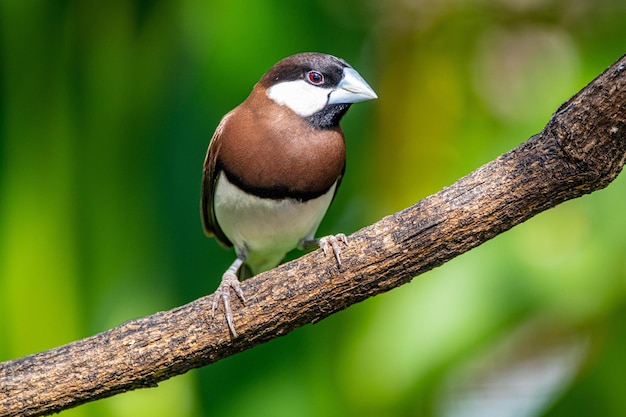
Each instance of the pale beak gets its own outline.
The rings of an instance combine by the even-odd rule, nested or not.
[[[337,86],[329,95],[328,104],[348,104],[379,98],[373,90],[355,69],[346,67],[343,71],[343,78]]]

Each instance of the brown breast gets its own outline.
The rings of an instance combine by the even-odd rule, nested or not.
[[[251,95],[232,114],[223,130],[217,162],[232,182],[247,191],[263,197],[276,198],[292,197],[305,200],[316,197],[326,192],[342,174],[345,166],[345,145],[343,133],[340,127],[322,130],[316,129],[286,106],[280,106],[266,96],[264,89],[257,85]]]

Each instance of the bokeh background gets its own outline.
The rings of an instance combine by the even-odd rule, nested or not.
[[[207,144],[221,116],[244,99],[257,79],[280,58],[301,51],[324,51],[347,59],[377,91],[380,100],[355,105],[344,119],[349,158],[346,179],[319,233],[353,232],[444,187],[540,131],[554,110],[626,51],[626,3],[620,0],[420,0],[202,1],[113,0],[104,2],[81,1],[0,0],[0,360],[7,360],[64,344],[116,326],[124,321],[181,305],[212,292],[235,255],[202,234],[198,211],[201,168]],[[623,175],[606,189],[554,208],[400,288],[356,305],[330,318],[220,362],[161,383],[158,388],[127,393],[63,412],[61,416],[446,416],[623,416],[626,412],[626,179]]]

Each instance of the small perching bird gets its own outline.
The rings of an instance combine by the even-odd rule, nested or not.
[[[222,280],[214,295],[212,308],[213,314],[221,298],[228,325],[233,336],[237,336],[230,301],[230,288],[245,302],[238,277],[245,278],[277,266],[293,248],[305,249],[319,245],[326,252],[331,248],[340,266],[340,243],[348,244],[344,234],[316,239],[314,235],[340,184],[345,168],[345,140],[339,122],[351,104],[377,98],[375,92],[349,64],[334,56],[318,53],[301,53],[286,58],[278,62],[261,78],[245,101],[223,117],[210,142],[204,164],[202,186],[201,213],[205,234],[216,237],[224,246],[234,246],[237,258],[222,276]]]

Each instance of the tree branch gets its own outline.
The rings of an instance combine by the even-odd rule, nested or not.
[[[64,346],[0,364],[0,416],[35,416],[53,413],[87,402],[137,388],[154,387],[158,382],[211,363],[286,333],[307,323],[318,321],[350,305],[408,282],[415,276],[442,264],[541,212],[562,202],[605,187],[619,174],[626,160],[626,60],[624,56],[559,108],[542,132],[443,190],[350,236],[350,244],[343,252],[343,267],[338,271],[334,259],[317,251],[243,282],[243,289],[248,298],[247,305],[234,304],[235,322],[240,336],[233,341],[220,313],[215,321],[210,314],[212,295],[171,310],[127,322],[113,329]]]

